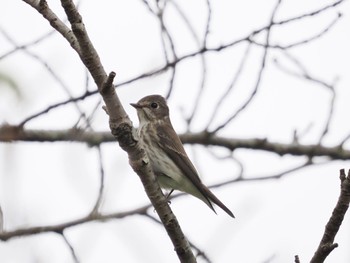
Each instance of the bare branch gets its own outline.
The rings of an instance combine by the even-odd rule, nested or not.
[[[81,52],[80,57],[89,70],[95,81],[106,104],[110,119],[110,126],[112,133],[118,141],[121,148],[127,152],[129,156],[129,160],[130,164],[134,170],[139,175],[147,194],[160,217],[165,228],[174,246],[176,252],[181,262],[195,262],[194,256],[185,237],[162,192],[161,191],[154,174],[145,155],[145,153],[136,142],[133,136],[131,123],[116,94],[115,90],[111,84],[114,78],[111,74],[107,77],[96,51],[90,41],[80,15],[71,0],[61,0],[62,5],[71,24],[74,33],[81,48]]]
[[[278,68],[286,73],[299,78],[315,83],[329,90],[330,94],[330,99],[328,115],[322,132],[319,139],[318,143],[321,144],[322,141],[329,131],[331,121],[333,116],[336,97],[335,88],[335,84],[331,84],[327,83],[324,81],[312,76],[311,75],[306,69],[304,65],[296,58],[289,53],[285,51],[284,50],[283,54],[298,67],[301,72],[302,73],[298,73],[290,70],[281,65],[277,60],[274,61]]]
[[[172,60],[176,60],[177,56],[173,39],[168,29],[165,24],[164,19],[164,12],[167,5],[166,1],[162,2],[157,2],[158,11],[154,15],[158,18],[160,25],[162,34],[161,35],[162,44],[164,55],[164,56],[166,63],[168,63]],[[167,47],[167,41],[169,43],[171,54],[171,58],[170,56]]]
[[[279,179],[287,175],[291,174],[295,172],[303,169],[312,165],[328,163],[329,162],[319,163],[315,163],[310,160],[307,160],[307,161],[301,164],[286,170],[279,172],[275,174],[264,176],[246,177],[242,175],[230,180],[215,184],[210,186],[210,188],[215,188],[225,186],[234,183],[242,182],[261,181]]]
[[[262,262],[263,263],[270,263],[274,261],[276,256],[276,254],[271,254],[273,255],[270,255],[267,259]]]
[[[202,56],[202,76],[200,86],[197,95],[193,104],[194,106],[190,115],[186,120],[187,124],[187,125],[188,130],[194,118],[196,113],[198,112],[197,110],[200,104],[200,100],[203,94],[204,88],[205,88],[206,74],[207,70],[206,61],[204,56]]]
[[[341,168],[340,173],[341,189],[339,199],[325,228],[325,231],[320,243],[313,257],[309,263],[322,263],[328,256],[338,245],[337,243],[333,243],[336,235],[339,230],[350,203],[350,170],[348,171],[348,175],[345,174],[345,170]]]
[[[107,76],[99,57],[89,38],[81,17],[72,0],[61,0],[62,5],[70,23],[72,30],[71,32],[49,8],[45,0],[35,1],[26,0],[26,2],[36,9],[49,21],[51,25],[63,35],[76,51],[92,76],[105,103],[107,111],[109,115],[110,128],[112,133],[118,141],[122,149],[127,152],[129,156],[130,164],[134,170],[138,174],[151,201],[160,217],[167,232],[172,241],[180,261],[185,262],[195,262],[195,259],[187,241],[184,236],[176,219],[169,207],[166,199],[163,195],[157,182],[153,172],[148,164],[147,159],[144,152],[133,136],[132,124],[120,102],[118,97],[112,84],[115,74],[112,72]]]
[[[252,42],[252,37],[266,30],[271,26],[279,26],[308,17],[312,17],[318,14],[326,11],[345,2],[344,0],[341,0],[326,6],[319,9],[305,14],[276,22],[272,25],[265,26],[261,28],[256,30],[248,35],[240,39],[235,40],[227,44],[222,45],[215,47],[207,48],[209,47],[203,47],[196,51],[192,53],[182,56],[171,62],[167,63],[163,66],[149,71],[150,72],[143,73],[128,80],[115,84],[115,87],[121,87],[152,76],[158,75],[165,72],[170,68],[174,68],[176,64],[193,57],[198,55],[202,55],[208,52],[220,52],[220,51],[237,45],[244,42]],[[86,92],[83,95],[54,104],[54,108],[84,99],[99,92],[95,89],[94,91]],[[33,7],[38,7],[39,1],[29,0],[22,0],[24,1],[35,6]],[[45,9],[42,13],[46,14],[52,12]],[[63,36],[67,33],[59,27],[59,30],[63,31]],[[45,110],[41,111],[45,113]],[[69,31],[69,27],[67,30]],[[74,42],[74,38],[72,41]],[[48,108],[52,109],[51,107]]]
[[[2,209],[0,204],[0,233],[2,233],[4,229],[4,221]]]
[[[336,159],[345,160],[349,158],[350,151],[344,149],[338,146],[330,147],[325,147],[318,144],[307,144],[309,145],[293,143],[292,144],[274,143],[266,139],[236,139],[218,136],[209,134],[205,132],[199,133],[188,133],[181,135],[181,139],[183,143],[196,144],[216,146],[220,146],[232,151],[238,148],[254,149],[263,150],[275,153],[282,156],[288,154],[299,156],[307,156],[311,157],[320,156],[324,156],[332,159]]]
[[[350,160],[350,150],[342,148],[342,145],[338,145],[331,147],[324,146],[317,144],[300,144],[296,142],[293,142],[289,144],[286,143],[272,142],[266,139],[238,139],[214,135],[210,135],[206,132],[202,132],[198,133],[187,133],[179,135],[184,144],[198,144],[206,146],[220,146],[229,150],[233,151],[238,148],[261,150],[271,152],[282,156],[288,154],[298,156],[314,157],[321,156],[334,160]],[[0,141],[5,142],[13,141],[56,142],[66,141],[87,143],[92,146],[110,142],[115,142],[115,138],[108,132],[91,132],[79,129],[59,130],[38,130],[22,129],[17,126],[4,125],[0,127]]]
[[[73,97],[68,86],[55,72],[49,64],[48,62],[47,62],[38,55],[33,52],[29,51],[26,47],[22,47],[23,52],[29,56],[34,59],[42,65],[52,77],[62,88],[67,95],[68,95],[69,99],[73,99]],[[18,45],[10,35],[2,29],[0,27],[0,31],[9,42],[16,47],[18,47]],[[86,119],[84,112],[82,111],[77,103],[73,103],[75,107],[82,117]],[[27,121],[31,120],[34,118],[28,118]],[[23,125],[27,122],[23,122],[21,124]],[[41,115],[35,115],[37,116],[35,117],[39,116]]]
[[[314,11],[298,16],[288,19],[277,22],[274,23],[280,25],[281,25],[299,20],[309,17],[312,17],[317,15],[330,9],[332,9],[337,6],[345,2],[347,0],[339,0],[335,2],[318,9]]]
[[[243,179],[244,169],[243,163],[238,159],[234,156],[234,152],[232,150],[229,155],[225,156],[218,156],[215,152],[210,149],[212,148],[207,147],[206,148],[211,155],[215,158],[219,160],[224,160],[228,159],[232,161],[232,162],[238,166],[239,170],[238,174],[234,177],[241,179]]]
[[[50,25],[66,39],[74,50],[78,53],[80,53],[80,48],[76,40],[75,36],[72,32],[57,16],[48,6],[46,0],[22,0],[31,6],[39,12],[50,24]]]
[[[91,92],[87,91],[82,95],[78,97],[72,98],[71,98],[67,100],[53,104],[42,110],[26,118],[21,122],[17,125],[23,127],[25,124],[31,120],[47,113],[53,109],[55,109],[73,102],[77,102],[81,100],[83,100],[93,94],[96,94],[96,92]]]
[[[84,119],[85,122],[84,122],[83,126],[78,126],[79,124],[80,118],[78,121],[73,127],[75,128],[84,129],[90,129],[88,130],[93,131],[93,129],[91,123],[92,120],[95,114],[98,110],[100,110],[102,102],[102,99],[100,99],[95,105],[90,114],[85,114],[87,115]]]
[[[223,105],[224,100],[226,99],[235,86],[235,85],[240,77],[246,63],[251,46],[252,45],[248,44],[246,49],[242,57],[242,59],[239,66],[237,71],[235,74],[233,79],[227,89],[222,95],[215,106],[212,114],[210,118],[209,119],[206,130],[208,130],[211,124],[216,116],[219,109],[221,105]]]
[[[199,47],[201,46],[200,39],[189,19],[183,10],[180,6],[176,1],[170,0],[169,3],[169,4],[173,5],[175,9],[178,13],[179,15],[187,26],[188,29],[194,40],[198,46]]]
[[[102,200],[103,196],[104,186],[104,180],[105,176],[103,164],[102,159],[102,154],[101,147],[99,146],[97,146],[98,154],[99,165],[100,171],[100,185],[97,199],[91,213],[93,214],[98,213]]]
[[[205,31],[203,39],[203,42],[202,47],[206,47],[207,45],[207,40],[210,32],[210,28],[212,15],[212,9],[211,5],[210,0],[206,0],[206,2],[208,13],[206,24]]]
[[[189,241],[190,245],[196,252],[196,258],[200,257],[208,263],[210,263],[212,262],[203,250],[199,248],[193,242]],[[157,219],[150,215],[151,214],[146,213],[145,216],[150,219],[154,222],[158,224],[161,224],[161,222]],[[180,194],[173,197],[178,197],[183,194]],[[173,199],[172,197],[171,199]]]
[[[247,40],[254,44],[259,46],[277,49],[280,49],[284,50],[289,49],[302,45],[306,44],[318,39],[323,36],[332,28],[333,28],[340,19],[343,16],[339,13],[338,13],[335,19],[327,26],[321,31],[315,35],[307,38],[303,40],[293,43],[286,45],[274,44],[276,45],[269,44],[268,46],[265,44],[259,43],[252,39]]]
[[[78,225],[94,221],[105,221],[113,219],[119,219],[138,214],[144,214],[152,205],[148,205],[142,207],[124,212],[114,213],[102,215],[98,213],[92,214],[91,213],[87,216],[74,220],[59,224],[55,225],[32,227],[24,228],[11,231],[6,231],[0,232],[0,240],[6,241],[12,238],[18,237],[22,237],[41,233],[52,232],[62,234],[64,230]]]
[[[161,2],[157,1],[156,4],[157,9],[156,11],[152,9],[147,1],[143,1],[143,2],[147,7],[150,12],[159,20],[159,23],[161,31],[161,42],[163,50],[163,52],[166,64],[169,64],[171,60],[172,61],[177,60],[177,56],[175,48],[175,44],[169,30],[165,24],[164,19],[164,12],[166,7],[168,3],[167,1]],[[171,74],[169,84],[169,88],[166,96],[167,100],[170,96],[173,89],[173,87],[176,71],[176,65],[178,64],[174,64],[171,68]],[[170,48],[170,52],[168,52],[167,43],[169,43]]]
[[[33,235],[41,233],[53,232],[61,234],[68,228],[87,223],[94,221],[99,221],[104,222],[109,220],[122,219],[129,216],[138,215],[143,215],[149,218],[158,223],[160,222],[152,216],[151,216],[146,212],[153,206],[147,205],[135,209],[122,212],[112,213],[103,215],[98,212],[94,213],[90,213],[88,216],[56,225],[44,226],[32,227],[14,230],[15,231],[6,231],[0,232],[0,240],[5,241],[17,237],[21,237]],[[265,180],[278,179],[284,176],[309,166],[312,165],[323,164],[321,163],[315,163],[308,161],[303,164],[282,172],[273,175],[265,176],[259,176],[246,178],[241,176],[232,180],[230,180],[213,185],[208,188],[216,188],[229,185],[235,183],[256,181]],[[188,194],[184,193],[180,193],[174,194],[169,198],[174,199]]]
[[[61,235],[68,247],[72,255],[73,259],[73,260],[75,263],[79,263],[81,261],[79,261],[75,251],[73,247],[68,240],[64,233],[61,234]]]
[[[32,46],[34,46],[39,43],[47,39],[56,32],[56,30],[52,30],[44,34],[40,37],[30,42],[24,44],[18,45],[17,45],[11,50],[1,55],[0,56],[0,60],[1,60],[13,54],[18,51],[23,49],[27,49]],[[2,33],[5,31],[1,28]]]
[[[142,1],[145,5],[147,7],[148,11],[152,13],[152,14],[156,13],[155,9],[154,11],[150,4],[147,0],[142,0]]]
[[[251,94],[248,98],[238,110],[225,121],[212,131],[210,132],[212,133],[216,133],[227,125],[235,118],[250,104],[257,93],[259,87],[261,82],[266,63],[267,59],[268,52],[268,48],[266,47],[265,46],[264,51],[262,58],[260,69],[258,75],[255,85],[255,86]],[[270,34],[272,26],[274,23],[274,19],[279,6],[280,6],[281,0],[278,0],[276,5],[272,13],[269,26],[267,28],[266,36],[265,43],[266,41],[266,46],[269,46],[270,38]]]
[[[198,112],[198,108],[200,104],[200,98],[201,100],[203,93],[204,95],[204,90],[207,77],[207,64],[206,59],[204,53],[201,55],[202,69],[202,75],[200,85],[195,100],[193,104],[194,105],[191,113],[188,118],[186,118],[187,125],[187,129],[189,130],[196,113]],[[198,43],[199,47],[199,49],[204,50],[208,49],[207,48],[207,41],[209,34],[211,19],[212,12],[211,7],[210,1],[206,0],[206,4],[208,12],[204,35],[203,39],[202,44]]]

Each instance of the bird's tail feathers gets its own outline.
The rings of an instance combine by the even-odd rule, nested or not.
[[[216,214],[216,212],[211,202],[212,202],[218,206],[222,209],[230,216],[233,218],[235,218],[235,217],[231,211],[213,194],[207,187],[203,185],[204,186],[203,189],[205,192],[203,194],[206,200],[202,200],[213,210]]]

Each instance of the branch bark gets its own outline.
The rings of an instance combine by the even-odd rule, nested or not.
[[[174,214],[172,212],[157,182],[154,174],[147,162],[147,157],[142,149],[137,142],[133,135],[133,128],[132,123],[125,111],[115,91],[113,84],[115,73],[111,72],[108,76],[93,45],[90,40],[81,17],[72,0],[61,0],[61,3],[67,16],[71,26],[71,30],[53,13],[45,0],[34,1],[32,0],[22,0],[34,8],[48,20],[53,27],[69,42],[91,74],[105,103],[109,118],[109,123],[111,132],[118,142],[122,149],[128,153],[129,158],[129,162],[133,169],[139,176],[144,186],[146,192],[161,220],[169,236],[172,241],[176,252],[181,262],[196,262],[195,258]]]
[[[47,225],[31,227],[22,228],[11,231],[0,231],[0,240],[5,241],[17,237],[22,237],[49,232],[53,232],[57,233],[62,234],[64,230],[78,225],[94,221],[107,221],[113,219],[119,219],[139,214],[140,215],[146,214],[148,209],[150,208],[150,204],[136,209],[127,211],[108,214],[90,213],[87,216],[77,219],[55,225]]]
[[[197,144],[205,146],[219,146],[227,149],[231,151],[238,149],[250,149],[267,151],[273,153],[283,156],[288,154],[296,156],[317,157],[327,157],[333,160],[350,160],[350,150],[343,148],[342,144],[331,147],[327,147],[319,144],[311,144],[287,143],[273,142],[266,139],[253,138],[249,139],[239,139],[220,136],[215,135],[211,135],[205,132],[198,133],[187,133],[179,135],[181,140],[185,144]],[[33,142],[60,142],[65,141],[85,143],[92,145],[98,145],[104,143],[115,142],[115,138],[108,132],[91,132],[78,129],[56,130],[41,130],[25,129],[21,126],[9,125],[0,125],[0,142],[22,141]]]
[[[313,257],[309,263],[320,263],[324,262],[327,257],[338,245],[337,243],[333,243],[336,235],[341,225],[350,202],[350,170],[348,171],[348,175],[346,176],[344,168],[340,170],[341,190],[340,195],[337,203],[333,211],[332,215],[327,224],[325,228],[325,231],[322,238],[320,243]]]

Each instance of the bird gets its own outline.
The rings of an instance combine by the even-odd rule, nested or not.
[[[147,155],[153,171],[161,188],[171,190],[168,197],[175,189],[189,194],[201,200],[212,210],[216,213],[213,203],[217,205],[233,218],[235,217],[231,211],[202,183],[197,171],[188,156],[179,137],[175,131],[170,120],[169,109],[165,98],[160,95],[150,95],[141,99],[136,103],[129,104],[136,109],[139,121],[139,126],[137,132],[139,142]]]

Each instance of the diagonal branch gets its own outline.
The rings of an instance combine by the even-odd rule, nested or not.
[[[80,52],[80,48],[76,40],[76,38],[72,32],[69,27],[66,26],[64,22],[60,20],[56,14],[49,8],[47,3],[46,0],[23,0],[23,1],[31,6],[35,9],[49,22],[51,26],[63,36],[70,44],[74,50],[78,53]]]
[[[78,54],[80,58],[92,76],[103,99],[106,105],[106,110],[109,116],[109,121],[111,132],[117,140],[122,149],[128,153],[129,158],[129,162],[133,169],[139,176],[144,186],[146,192],[161,220],[174,246],[176,252],[181,262],[196,262],[195,258],[187,241],[177,221],[168,204],[166,199],[162,193],[147,159],[144,151],[137,142],[133,135],[133,128],[132,123],[125,111],[116,93],[113,82],[116,73],[112,72],[108,75],[104,69],[97,52],[90,40],[85,27],[83,23],[82,18],[72,0],[61,0],[61,3],[67,16],[71,26],[71,30],[52,12],[45,0],[33,1],[35,0],[23,0],[34,8],[46,18],[50,23],[71,45]]]
[[[74,263],[78,263],[80,262],[72,245],[67,238],[63,232],[61,235],[64,241],[68,247],[72,255],[72,256]]]
[[[344,168],[340,170],[341,190],[340,195],[338,201],[326,226],[324,234],[320,243],[313,257],[309,263],[322,263],[327,257],[338,245],[337,243],[333,243],[336,235],[341,225],[350,203],[350,170],[348,171],[348,175],[346,176]]]

